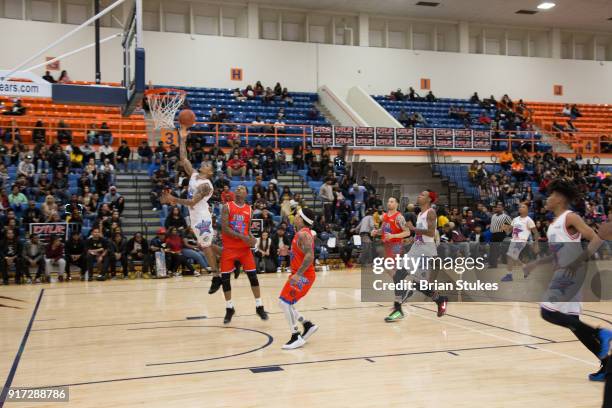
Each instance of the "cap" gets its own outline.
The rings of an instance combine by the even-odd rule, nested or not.
[[[162,234],[166,234],[166,229],[164,227],[160,227],[157,231],[158,236],[159,235]]]
[[[110,190],[116,190],[117,189],[116,186],[110,186]]]
[[[269,183],[277,185],[278,183],[279,182],[275,179],[271,179]]]

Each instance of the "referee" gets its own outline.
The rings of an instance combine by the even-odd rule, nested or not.
[[[513,222],[509,215],[505,213],[503,203],[499,201],[496,205],[494,215],[491,217],[490,230],[492,234],[491,243],[492,241],[489,259],[489,268],[496,268],[498,259],[501,253],[501,246],[506,236],[506,232],[504,230],[504,226]]]

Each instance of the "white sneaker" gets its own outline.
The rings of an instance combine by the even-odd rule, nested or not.
[[[286,270],[287,273],[291,274],[292,272],[292,271],[290,267],[287,267]]]
[[[281,268],[282,267],[278,267],[276,272],[279,273],[282,271]]]
[[[194,277],[200,277],[201,275],[198,271],[194,271]]]
[[[295,349],[301,347],[306,343],[305,341],[299,333],[294,333],[288,343],[284,344],[281,349],[288,350]]]

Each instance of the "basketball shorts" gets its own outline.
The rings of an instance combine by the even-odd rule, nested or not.
[[[507,256],[517,261],[520,259],[520,255],[527,245],[527,242],[523,241],[512,241],[509,246],[508,253],[507,251]]]
[[[214,229],[212,223],[212,217],[205,217],[197,218],[191,217],[191,227],[195,234],[198,243],[201,247],[206,248],[211,246],[213,242],[214,238]]]
[[[234,271],[235,267],[235,262],[238,261],[242,266],[245,272],[250,272],[256,270],[256,266],[254,258],[252,252],[249,248],[243,249],[228,249],[224,248],[221,254],[220,267],[220,273],[230,273]]]
[[[309,291],[313,284],[315,280],[315,276],[314,273],[311,279],[304,277],[302,277],[296,284],[290,279],[286,282],[280,294],[279,298],[286,303],[290,304],[294,304],[306,295]]]

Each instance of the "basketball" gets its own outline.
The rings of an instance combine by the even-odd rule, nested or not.
[[[609,222],[602,224],[599,226],[597,231],[600,238],[607,241],[612,239],[612,222]]]
[[[185,109],[180,111],[178,118],[180,124],[188,128],[191,127],[195,124],[196,120],[196,116],[194,112],[189,109]]]

